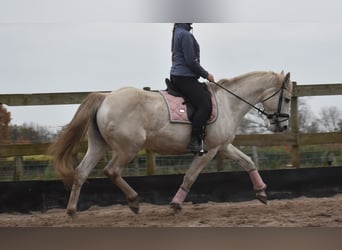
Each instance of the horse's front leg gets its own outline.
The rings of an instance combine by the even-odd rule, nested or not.
[[[184,177],[183,182],[172,200],[170,204],[171,208],[173,208],[175,212],[176,213],[182,210],[182,205],[186,197],[189,192],[191,187],[197,178],[200,173],[210,160],[216,155],[217,149],[210,150],[210,151],[204,155],[200,156],[196,155],[194,159],[186,173]]]
[[[267,196],[265,191],[267,186],[266,185],[263,181],[254,163],[249,156],[248,156],[231,144],[229,144],[219,149],[219,156],[223,156],[238,162],[249,174],[251,180],[253,184],[253,187],[256,193],[256,198],[261,202],[264,204],[267,204]]]

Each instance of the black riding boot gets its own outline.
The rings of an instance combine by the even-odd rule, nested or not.
[[[198,128],[192,128],[191,137],[190,141],[187,147],[188,150],[195,153],[199,152],[203,150],[202,146],[203,130]]]

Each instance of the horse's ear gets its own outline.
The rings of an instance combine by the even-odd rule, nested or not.
[[[292,89],[292,85],[290,79],[290,72],[288,72],[285,76],[283,82],[283,87],[285,87],[287,89]]]
[[[290,78],[290,72],[288,72],[285,77],[284,82],[288,82]]]
[[[279,73],[282,75],[284,75],[284,70],[283,70]]]

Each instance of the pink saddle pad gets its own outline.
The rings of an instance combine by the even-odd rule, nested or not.
[[[170,119],[170,122],[175,123],[186,123],[190,124],[192,122],[188,119],[186,103],[185,105],[184,103],[184,99],[181,97],[177,97],[170,95],[167,91],[163,90],[162,90],[160,91],[159,91],[163,97],[167,105]],[[207,123],[208,124],[214,123],[216,121],[218,112],[217,107],[216,97],[213,93],[212,89],[209,86],[208,88],[211,93],[212,107],[212,112],[210,117]]]

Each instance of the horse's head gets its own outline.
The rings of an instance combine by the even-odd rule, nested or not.
[[[262,102],[264,109],[270,124],[270,130],[273,132],[282,132],[288,129],[289,121],[290,104],[292,91],[292,83],[290,79],[290,73],[287,73],[285,76],[283,72],[279,76],[279,81],[277,84],[277,90],[272,94],[263,100]]]

